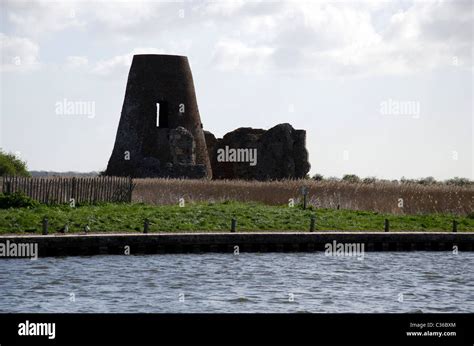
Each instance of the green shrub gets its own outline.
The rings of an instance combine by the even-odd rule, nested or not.
[[[400,180],[401,183],[404,184],[414,184],[418,182],[414,179],[411,179],[403,177]]]
[[[25,161],[22,161],[12,154],[3,152],[0,148],[0,176],[10,175],[27,176],[31,176],[27,169]]]
[[[352,183],[358,183],[360,182],[360,178],[357,175],[353,174],[345,174],[342,179],[344,181]]]
[[[320,181],[324,180],[324,179],[323,175],[316,173],[318,174],[316,174],[311,178],[316,181]]]
[[[24,208],[35,207],[39,205],[37,201],[31,198],[20,192],[16,192],[12,194],[6,194],[0,193],[0,209],[17,208]]]
[[[454,178],[446,180],[445,182],[447,185],[466,186],[470,186],[474,184],[474,182],[466,178],[464,178],[454,177]]]
[[[371,184],[376,182],[376,178],[374,177],[367,177],[363,179],[363,183],[367,184]]]
[[[425,177],[427,178],[422,178],[417,181],[418,184],[425,185],[432,185],[437,183],[435,179],[432,177]]]

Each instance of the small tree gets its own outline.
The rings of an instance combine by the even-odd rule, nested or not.
[[[404,184],[413,184],[417,182],[416,180],[412,179],[405,178],[404,175],[400,180],[401,183]]]
[[[39,203],[21,192],[16,192],[11,194],[7,195],[3,193],[0,193],[0,209],[17,208],[30,208],[35,207],[39,205]]]
[[[447,185],[466,186],[470,186],[474,184],[474,182],[466,178],[455,177],[445,181],[445,182]]]
[[[19,159],[14,155],[10,153],[5,153],[0,148],[0,176],[11,175],[26,176],[30,176],[26,166],[26,162]]]
[[[316,174],[311,178],[316,181],[320,181],[324,180],[324,179],[323,175],[316,173],[318,174]]]
[[[436,181],[433,177],[429,176],[431,177],[422,178],[418,180],[418,183],[422,185],[431,185],[436,184]]]
[[[367,184],[371,184],[376,182],[376,178],[374,177],[367,177],[363,179],[363,183]]]
[[[351,183],[359,183],[360,181],[360,179],[357,175],[353,174],[347,174],[343,176],[342,180]]]

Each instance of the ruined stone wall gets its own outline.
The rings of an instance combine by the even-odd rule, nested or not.
[[[113,151],[106,170],[106,175],[140,177],[202,178],[231,179],[252,179],[261,180],[295,178],[303,178],[309,172],[308,154],[305,147],[305,130],[295,130],[290,124],[280,124],[266,131],[261,129],[240,128],[227,134],[221,139],[216,139],[209,131],[205,136],[198,109],[191,70],[187,58],[183,56],[159,55],[135,55],[130,69],[123,106]]]
[[[227,134],[221,139],[216,139],[212,133],[205,131],[206,141],[211,162],[213,177],[218,179],[272,180],[290,178],[304,178],[309,171],[308,153],[305,146],[306,136],[306,130],[296,130],[289,124],[280,124],[268,130],[245,128],[240,128]],[[257,155],[253,157],[241,149],[250,149]],[[236,162],[239,158],[242,162]]]
[[[194,138],[191,133],[182,127],[178,127],[170,131],[170,138],[169,142],[171,147],[171,153],[172,163],[174,164],[195,165],[195,143]]]

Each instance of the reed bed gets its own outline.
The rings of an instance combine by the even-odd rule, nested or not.
[[[221,202],[225,201],[258,202],[270,205],[281,205],[288,204],[292,198],[295,204],[302,203],[302,188],[306,187],[308,191],[308,204],[319,208],[376,211],[374,212],[397,214],[425,214],[438,213],[460,215],[472,215],[474,211],[474,188],[440,184],[424,185],[413,183],[384,182],[364,183],[353,183],[342,181],[316,181],[308,179],[264,182],[236,180],[212,180],[166,179],[134,179],[135,186],[131,201],[159,205],[177,204],[182,197],[185,203],[200,202]]]

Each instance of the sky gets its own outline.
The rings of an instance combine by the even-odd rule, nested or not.
[[[134,53],[186,55],[191,65],[203,127],[219,137],[239,127],[270,128],[280,123],[290,123],[294,128],[306,130],[311,174],[340,177],[348,173],[388,179],[432,177],[443,179],[459,176],[474,179],[473,62],[473,38],[474,24],[473,1],[121,1],[0,1],[0,147],[26,160],[29,170],[73,171],[104,171],[112,151],[121,111],[129,68]]]

